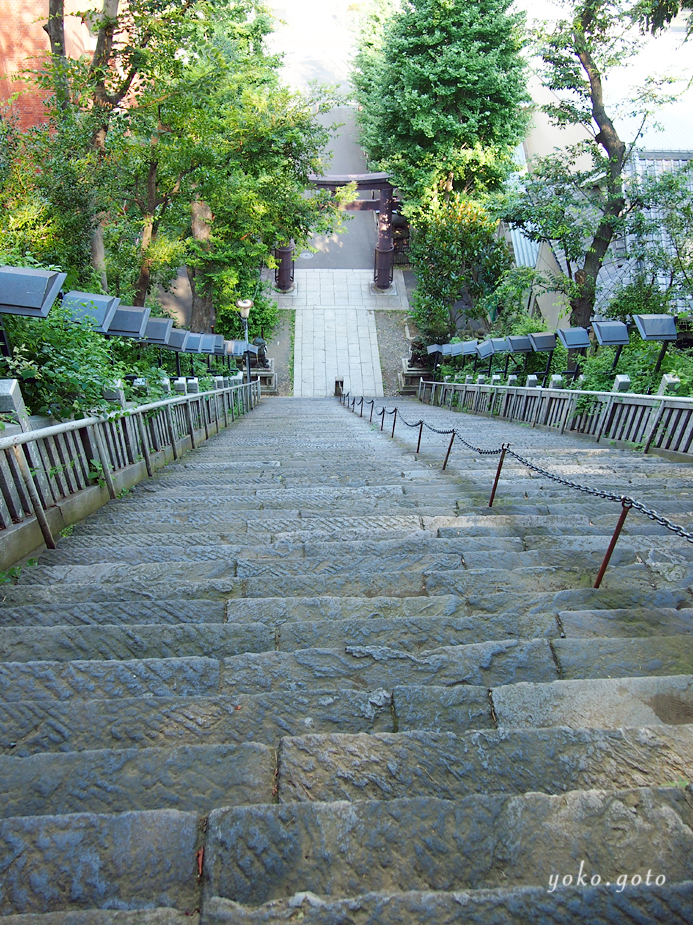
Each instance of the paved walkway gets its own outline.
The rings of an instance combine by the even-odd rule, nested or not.
[[[343,380],[345,390],[372,396],[382,396],[384,392],[375,321],[375,310],[408,311],[408,301],[401,271],[396,271],[393,292],[387,295],[379,295],[371,292],[372,274],[370,270],[307,270],[296,268],[294,293],[277,296],[280,309],[296,309],[294,352],[294,397],[327,397],[334,394],[335,380]]]

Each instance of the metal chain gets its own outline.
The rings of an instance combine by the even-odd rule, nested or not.
[[[535,472],[567,487],[607,501],[617,502],[640,512],[654,522],[693,544],[693,533],[688,531],[682,526],[673,522],[656,511],[647,507],[641,502],[627,495],[621,495],[587,486],[562,477],[539,466],[512,450],[507,445],[506,452],[520,463]],[[399,412],[398,422],[410,428],[422,426],[434,433],[446,436],[454,434],[462,444],[482,456],[500,455],[503,450],[502,446],[496,449],[485,449],[469,443],[456,428],[444,430],[436,428],[421,419],[413,423],[407,422]],[[379,415],[394,414],[398,409],[396,407],[390,411],[383,407],[375,412]],[[374,405],[376,401],[372,400],[366,403]],[[344,398],[348,404],[349,393]]]

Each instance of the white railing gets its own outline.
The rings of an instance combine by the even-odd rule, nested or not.
[[[693,457],[693,398],[680,398],[622,393],[467,384],[421,381],[417,396],[422,402],[476,414],[488,415],[511,421],[552,428],[564,432],[583,434],[592,437],[598,442],[603,439],[626,443],[647,453],[651,449],[665,450]]]
[[[47,546],[55,549],[55,540],[48,521],[51,508],[97,484],[105,485],[111,498],[117,497],[116,476],[130,467],[143,462],[149,476],[169,457],[175,460],[188,449],[193,448],[254,407],[260,399],[260,383],[256,382],[178,396],[103,416],[90,417],[0,438],[0,539],[7,528],[35,517]]]

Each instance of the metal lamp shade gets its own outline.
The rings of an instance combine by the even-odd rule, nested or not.
[[[207,354],[214,354],[215,350],[215,335],[202,335],[201,340],[201,352]]]
[[[170,333],[167,340],[166,346],[170,349],[177,351],[184,351],[185,349],[190,332],[184,329],[173,328]]]
[[[148,308],[143,308],[132,306],[121,306],[115,313],[107,333],[112,336],[120,336],[138,339],[142,339],[145,333],[151,310]]]
[[[526,335],[515,335],[513,336],[508,336],[506,339],[508,343],[510,352],[515,353],[529,353],[533,352],[533,346],[528,336]]]
[[[87,293],[76,291],[70,291],[63,297],[62,307],[69,310],[76,320],[91,318],[94,325],[94,329],[101,333],[107,333],[112,322],[117,309],[120,304],[120,299],[106,295]]]
[[[53,305],[68,274],[50,271],[4,266],[0,268],[0,313],[14,314],[38,318],[45,318]]]
[[[493,355],[493,346],[490,340],[479,343],[476,347],[476,351],[478,355],[481,359],[487,359]]]
[[[220,356],[225,355],[225,341],[222,335],[214,335],[214,354]]]
[[[556,349],[556,335],[552,333],[536,333],[527,335],[528,336],[535,352],[550,352]]]
[[[583,327],[576,327],[567,329],[559,329],[557,332],[558,337],[564,347],[569,350],[584,349],[590,347],[590,341],[588,331]]]
[[[671,342],[677,340],[677,333],[675,319],[672,315],[664,314],[654,314],[650,315],[633,315],[633,319],[640,335],[643,340],[648,341]]]
[[[599,346],[624,346],[629,344],[629,336],[627,327],[625,323],[618,321],[596,321],[591,324]]]
[[[169,346],[168,342],[173,327],[173,323],[172,319],[156,318],[150,318],[146,326],[144,339],[148,344],[162,346]]]
[[[201,343],[203,335],[198,333],[190,332],[185,348],[185,353],[200,353],[202,344]]]
[[[432,344],[427,347],[427,352],[429,355],[437,353],[442,353],[442,346],[438,344]]]
[[[450,353],[451,356],[459,356],[463,354],[463,350],[464,344],[460,342],[461,343],[455,343],[450,345],[451,348]]]
[[[477,341],[476,340],[472,341],[467,341],[462,344],[462,355],[467,356],[473,356],[477,354]]]
[[[452,345],[448,344],[446,344],[441,346],[441,352],[443,356],[450,356],[452,353]]]
[[[491,338],[490,342],[493,348],[493,354],[505,353],[509,352],[510,348],[508,343],[507,338]]]

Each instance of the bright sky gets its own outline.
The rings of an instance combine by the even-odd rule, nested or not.
[[[284,76],[287,83],[297,88],[303,88],[312,80],[337,84],[348,90],[349,59],[353,53],[358,23],[358,10],[367,7],[367,0],[270,0],[270,5],[285,24],[278,27],[272,42],[273,50],[284,52],[285,58]],[[646,134],[643,146],[656,149],[693,150],[693,89],[686,89],[693,76],[693,38],[683,46],[684,31],[673,31],[665,36],[649,41],[632,67],[622,69],[607,83],[607,94],[614,99],[623,98],[630,86],[640,83],[644,75],[669,72],[681,78],[677,93],[685,90],[679,102],[665,108],[659,113],[658,120],[666,128],[663,133],[651,128]],[[526,11],[529,20],[558,18],[561,14],[560,4],[546,0],[516,0],[517,7]],[[619,125],[627,136],[629,124],[622,120]]]

